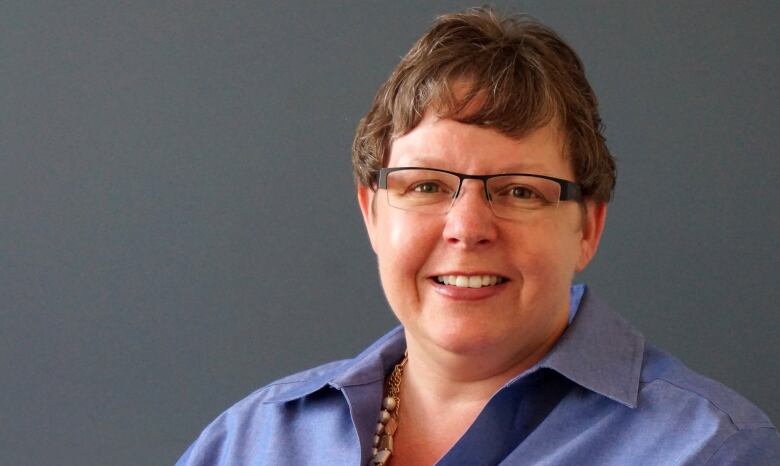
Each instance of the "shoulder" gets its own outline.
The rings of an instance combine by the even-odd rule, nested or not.
[[[373,410],[381,398],[384,375],[388,367],[398,360],[406,346],[400,326],[387,333],[354,358],[331,362],[278,379],[253,392],[229,408],[207,426],[178,462],[177,466],[212,466],[248,464],[302,464],[309,460],[312,450],[322,457],[334,458],[332,464],[353,464],[358,461],[361,453],[350,414],[355,403],[370,404]]]
[[[736,429],[759,427],[774,427],[768,417],[756,406],[740,394],[728,387],[718,382],[692,370],[674,357],[653,345],[647,344],[645,350],[642,372],[640,378],[640,391],[659,390],[669,399],[687,400],[704,404],[711,407],[713,413],[722,415]]]
[[[278,440],[270,442],[279,432],[292,432],[301,421],[301,411],[292,407],[287,403],[302,398],[328,386],[329,381],[349,360],[331,362],[284,377],[259,388],[224,411],[205,428],[178,461],[176,466],[216,464],[244,464],[232,455],[262,457],[271,457],[281,453],[267,449],[263,451],[254,451],[262,445],[285,444]],[[331,416],[342,397],[328,397],[329,391],[325,391],[320,410],[308,408],[306,412],[309,417],[316,417],[321,423],[324,417]],[[268,464],[275,464],[269,459]]]
[[[708,466],[741,464],[755,466],[777,466],[780,456],[780,438],[777,431],[772,428],[764,427],[762,428],[752,428],[740,429],[729,436],[707,462]]]
[[[724,385],[692,370],[677,359],[657,347],[647,344],[640,379],[639,409],[656,415],[680,434],[691,439],[696,437],[707,438],[712,452],[706,464],[749,464],[754,465],[775,464],[780,454],[780,438],[774,425],[764,412],[740,394]]]

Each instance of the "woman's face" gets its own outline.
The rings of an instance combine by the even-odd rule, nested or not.
[[[605,206],[589,205],[585,214],[578,203],[566,202],[529,213],[520,220],[507,220],[495,217],[486,199],[481,180],[465,180],[459,197],[448,213],[436,215],[401,210],[388,205],[385,191],[359,188],[359,200],[372,245],[377,257],[382,284],[391,308],[405,328],[408,343],[433,351],[456,353],[491,353],[521,356],[532,354],[552,344],[566,326],[570,286],[574,273],[585,267],[595,251],[603,224]],[[393,141],[387,167],[413,166],[435,168],[468,174],[529,173],[574,180],[572,169],[563,156],[563,139],[554,126],[543,127],[520,139],[513,139],[491,129],[439,118],[429,111],[416,129]],[[498,284],[477,288],[440,283],[443,276],[463,277],[460,284],[470,277],[485,276],[497,278]]]

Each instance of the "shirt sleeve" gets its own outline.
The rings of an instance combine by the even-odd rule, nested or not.
[[[769,427],[755,428],[742,429],[731,435],[715,453],[705,465],[709,466],[743,465],[760,466],[780,466],[780,438],[776,429]]]

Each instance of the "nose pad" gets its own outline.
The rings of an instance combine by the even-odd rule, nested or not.
[[[472,180],[464,179],[461,183],[456,193],[454,194],[453,199],[450,205],[449,210],[453,210],[452,209],[461,197],[463,197],[464,188],[464,184],[468,181],[482,182],[482,198],[486,201],[488,209],[492,212],[491,196],[487,188],[487,183],[483,180]]]
[[[471,180],[464,180],[463,185],[459,190],[450,207],[443,232],[443,237],[448,243],[463,245],[467,247],[492,242],[497,236],[495,217],[484,189],[476,189],[476,185],[470,189],[466,189],[465,182]],[[478,182],[481,180],[472,180]]]

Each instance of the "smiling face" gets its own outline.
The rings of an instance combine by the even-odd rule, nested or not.
[[[447,214],[428,214],[398,209],[388,205],[385,189],[374,191],[362,186],[358,188],[358,197],[373,249],[377,255],[381,279],[389,304],[404,327],[409,346],[429,351],[459,354],[498,355],[508,361],[539,358],[548,350],[566,327],[570,286],[574,273],[584,268],[595,252],[602,229],[606,206],[588,203],[584,214],[579,204],[570,201],[531,212],[519,220],[506,220],[494,216],[484,194],[482,180],[465,180],[458,198]],[[513,139],[491,129],[439,118],[429,111],[416,128],[393,142],[386,166],[435,168],[470,174],[529,173],[574,180],[573,170],[563,154],[563,138],[555,126],[548,125],[520,139]]]

